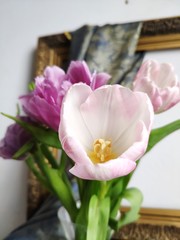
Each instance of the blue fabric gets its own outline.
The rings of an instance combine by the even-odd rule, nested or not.
[[[44,203],[40,209],[38,211],[32,218],[28,220],[26,224],[23,225],[14,231],[8,236],[4,239],[7,240],[57,240],[55,239],[61,240],[65,240],[64,234],[59,221],[57,217],[57,210],[59,209],[60,205],[59,201],[54,197],[50,196]]]
[[[136,52],[136,48],[141,31],[142,23],[138,22],[133,23],[119,24],[109,25],[109,24],[102,26],[92,26],[86,25],[72,33],[72,40],[70,52],[70,60],[85,60],[93,73],[93,71],[102,72],[106,72],[112,76],[111,82],[112,84],[119,83],[126,86],[130,86],[141,64],[144,57],[144,52]]]

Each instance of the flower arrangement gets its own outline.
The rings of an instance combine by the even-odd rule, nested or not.
[[[172,65],[149,60],[142,64],[133,83],[133,90],[117,84],[113,85],[107,84],[111,76],[106,73],[91,73],[85,61],[72,61],[66,73],[60,68],[56,66],[47,66],[42,77],[38,76],[30,86],[31,92],[19,98],[23,110],[26,115],[21,115],[19,111],[15,117],[6,114],[2,114],[16,122],[8,127],[5,137],[0,141],[0,155],[5,159],[25,160],[31,170],[42,184],[59,199],[63,207],[58,211],[58,215],[63,224],[63,216],[67,216],[66,221],[69,228],[68,233],[69,239],[84,240],[103,240],[110,239],[112,233],[127,224],[135,221],[140,217],[138,213],[142,202],[142,193],[136,188],[128,188],[128,183],[140,159],[160,141],[174,131],[180,129],[180,119],[158,129],[152,129],[154,113],[160,113],[172,107],[180,101],[180,84],[177,79]],[[121,203],[123,199],[129,200],[131,207],[128,212],[120,214]],[[54,156],[50,147],[58,149],[60,157]],[[71,223],[75,224],[77,228],[71,228]],[[77,186],[75,195],[74,186]]]

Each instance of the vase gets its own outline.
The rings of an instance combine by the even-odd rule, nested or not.
[[[81,232],[79,233],[85,236],[86,236],[87,231],[86,227],[81,225],[77,225],[76,223],[72,223],[72,222],[68,213],[64,207],[62,206],[61,206],[58,211],[57,215],[60,222],[60,225],[64,233],[64,236],[66,240],[75,240],[77,239],[75,235],[76,235],[76,231]],[[120,240],[118,236],[119,235],[114,235],[114,231],[110,230],[108,235],[106,239],[107,240]],[[105,229],[104,231],[106,231]]]

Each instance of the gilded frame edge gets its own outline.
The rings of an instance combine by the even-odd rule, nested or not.
[[[156,50],[175,49],[180,48],[180,17],[172,17],[174,18],[159,19],[148,21],[143,22],[141,33],[137,47],[136,51],[152,51]]]
[[[180,48],[180,29],[173,24],[173,31],[170,31],[170,26],[168,25],[167,29],[162,32],[158,32],[156,27],[160,22],[160,25],[164,23],[166,27],[166,25],[169,20],[172,24],[176,23],[180,23],[180,17],[175,18],[154,20],[143,23],[144,30],[140,37],[137,47],[136,51],[151,51],[171,49],[176,49]],[[71,36],[68,32],[64,32],[64,33],[41,37],[38,39],[38,43],[36,55],[36,64],[35,75],[41,75],[44,69],[48,65],[53,65],[66,66],[68,59],[68,54],[71,40]],[[141,208],[140,214],[141,216],[137,223],[138,224],[144,224],[157,225],[164,226],[169,225],[180,228],[180,210],[172,209],[163,209]],[[29,194],[28,199],[34,199],[35,197],[34,206],[28,206],[29,208],[37,206],[42,199],[42,193],[46,196],[46,192],[42,186],[40,186],[30,172],[29,181]],[[153,25],[156,31],[149,33],[147,29],[148,29],[148,24]],[[127,211],[127,208],[123,208],[123,211]]]

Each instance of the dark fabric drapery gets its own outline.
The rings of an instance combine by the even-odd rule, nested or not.
[[[112,78],[110,83],[119,83],[123,85],[129,85],[132,81],[136,73],[142,62],[144,56],[144,52],[136,52],[136,48],[141,30],[142,24],[137,22],[137,23],[120,24],[99,26],[90,26],[86,25],[75,31],[71,33],[72,35],[72,40],[70,54],[70,60],[85,60],[92,71],[106,72],[110,74]]]

